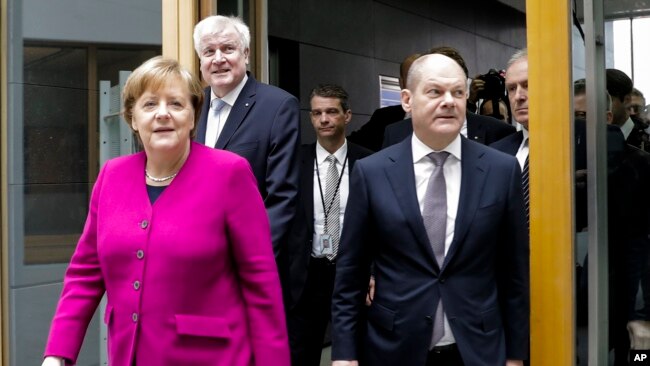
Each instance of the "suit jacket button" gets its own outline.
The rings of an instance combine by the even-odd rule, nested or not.
[[[440,278],[439,281],[442,285],[443,284],[445,283],[445,279],[444,278]]]
[[[430,316],[426,316],[425,319],[427,323],[432,323],[433,321],[432,317]]]
[[[138,320],[138,315],[137,313],[133,313],[132,316],[132,320],[135,324]]]
[[[140,281],[137,280],[133,282],[133,286],[134,290],[139,290],[141,284]]]
[[[142,250],[138,250],[136,253],[137,260],[138,259],[142,259],[144,256],[144,251]]]
[[[146,229],[147,228],[149,223],[148,222],[147,220],[143,220],[140,224],[140,225],[142,229]]]

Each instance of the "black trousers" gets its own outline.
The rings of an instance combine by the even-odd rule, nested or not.
[[[325,333],[327,326],[331,319],[331,303],[335,273],[335,264],[324,258],[310,258],[310,262],[305,286],[302,296],[293,309],[289,310],[287,318],[292,366],[319,366]]]
[[[464,365],[459,351],[456,345],[453,344],[448,346],[436,347],[428,353],[427,361],[426,366],[462,366]]]

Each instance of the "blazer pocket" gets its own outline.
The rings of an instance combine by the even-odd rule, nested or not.
[[[234,145],[227,148],[227,150],[228,150],[235,153],[240,153],[251,150],[256,150],[258,146],[258,141],[250,141],[252,142],[247,142]]]
[[[489,210],[498,209],[496,208],[502,207],[502,201],[492,201],[478,207],[478,210]]]
[[[381,305],[374,301],[368,310],[368,317],[369,321],[382,327],[387,330],[392,331],[394,327],[395,312]]]
[[[481,313],[483,330],[486,333],[498,328],[501,326],[501,320],[500,313],[498,309],[492,309]]]
[[[108,306],[107,304],[104,314],[104,323],[108,325],[109,324],[112,317],[113,311],[113,306],[109,304]]]
[[[478,208],[476,212],[477,215],[493,215],[497,214],[503,210],[503,206],[502,202],[498,201],[500,202],[492,202]]]
[[[175,315],[177,334],[182,335],[205,337],[226,339],[231,338],[231,332],[229,324],[225,319],[216,317],[197,316],[189,315]]]

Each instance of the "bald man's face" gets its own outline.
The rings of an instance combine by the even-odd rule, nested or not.
[[[412,79],[406,89],[402,91],[402,104],[404,109],[411,113],[414,132],[419,139],[434,150],[442,150],[457,137],[465,120],[467,92],[466,78],[463,70],[455,61],[448,57],[438,54],[431,54],[419,58],[412,66]]]

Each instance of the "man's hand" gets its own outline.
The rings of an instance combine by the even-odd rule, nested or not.
[[[374,298],[375,288],[375,281],[374,276],[371,276],[370,278],[366,299],[366,305],[369,306],[371,305]]]
[[[506,366],[523,366],[523,360],[506,360]]]
[[[339,361],[334,361],[332,362],[332,366],[359,366],[358,361],[354,360],[350,361],[344,360],[337,360]]]
[[[650,349],[650,321],[638,320],[634,320],[627,323],[627,328],[629,333],[630,339],[630,348],[636,350],[643,350]]]
[[[482,75],[479,74],[474,77],[470,85],[470,89],[468,98],[468,102],[474,104],[478,101],[478,94],[485,89],[485,81],[484,81],[478,78]]]

